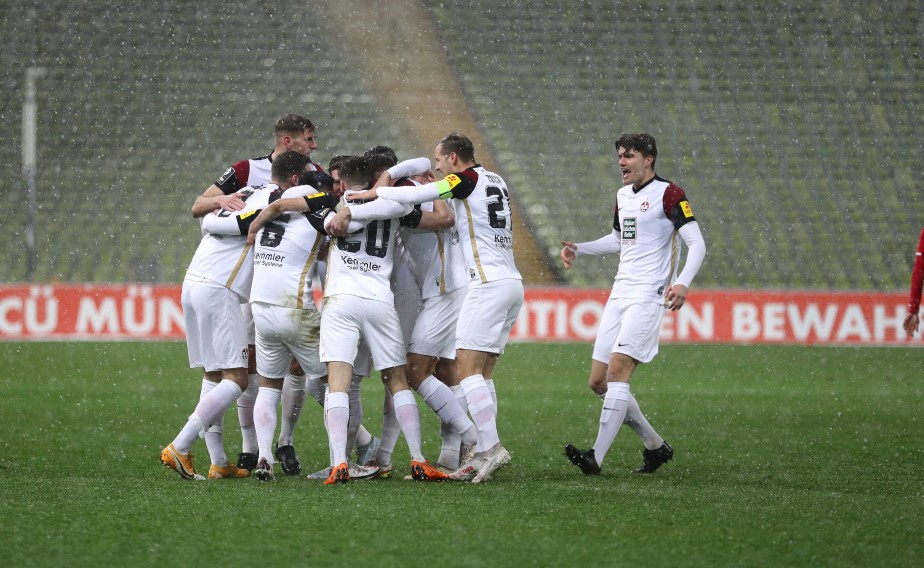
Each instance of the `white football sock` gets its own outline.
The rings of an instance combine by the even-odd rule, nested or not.
[[[348,428],[348,437],[346,449],[347,456],[350,456],[353,452],[359,428],[361,424],[363,416],[363,412],[360,393],[361,382],[362,378],[354,376],[349,390],[350,418]]]
[[[469,411],[477,430],[477,437],[476,452],[482,452],[492,448],[500,442],[496,426],[494,402],[482,375],[478,374],[465,378],[460,385],[465,393]]]
[[[624,422],[632,428],[642,441],[646,449],[653,450],[661,447],[664,441],[662,437],[655,431],[641,411],[637,401],[634,396],[630,393],[630,397]]]
[[[373,435],[360,423],[359,428],[356,435],[355,444],[358,447],[364,446],[370,443],[373,439]],[[354,381],[359,380],[361,381],[364,377],[359,375],[354,375],[353,378]]]
[[[423,462],[425,459],[422,453],[421,444],[421,429],[419,413],[416,401],[413,392],[409,389],[405,389],[393,394],[394,413],[400,425],[401,430],[406,440],[412,461]]]
[[[332,456],[332,468],[347,461],[346,448],[350,413],[349,408],[349,395],[345,392],[331,392],[327,398],[327,416],[328,434]]]
[[[281,390],[269,387],[260,387],[254,406],[254,420],[259,449],[259,458],[266,459],[270,465],[275,462],[272,444],[277,422],[277,409],[281,396]]]
[[[223,380],[202,397],[186,424],[172,444],[179,453],[188,453],[197,436],[204,437],[208,428],[218,423],[233,402],[240,396],[242,391],[237,384],[229,380]]]
[[[490,393],[494,403],[495,409],[495,418],[497,417],[498,407],[498,402],[497,395],[493,379],[485,379],[485,383]]]
[[[312,378],[307,380],[306,389],[307,393],[310,394],[322,407],[324,404],[324,399],[327,386],[320,378]]]
[[[458,404],[452,390],[435,377],[431,375],[421,383],[418,392],[425,402],[439,417],[442,423],[449,425],[459,434],[468,433],[467,443],[474,443],[477,438],[473,423]]]
[[[282,408],[280,424],[280,429],[277,446],[293,445],[294,430],[300,418],[306,396],[306,375],[299,375],[287,374],[283,381],[281,392],[281,400]],[[323,392],[322,394],[322,405],[323,403]]]
[[[618,382],[609,382],[606,394],[604,396],[597,439],[593,447],[595,458],[598,465],[602,465],[605,456],[612,444],[624,420],[631,395],[628,383]]]
[[[221,466],[222,458],[227,465],[227,458],[223,443],[223,415],[218,424],[211,426],[206,432],[204,438],[207,450],[212,459],[219,460],[211,462]],[[213,382],[203,378],[202,385],[200,391],[200,400],[219,383]]]
[[[248,374],[248,386],[237,400],[237,409],[242,438],[242,453],[257,453],[258,449],[258,444],[254,425],[253,408],[259,386],[259,376],[256,374]]]
[[[380,465],[387,466],[391,464],[391,460],[394,449],[401,431],[395,412],[392,396],[386,386],[383,407],[383,420],[381,440],[377,455],[377,460]]]

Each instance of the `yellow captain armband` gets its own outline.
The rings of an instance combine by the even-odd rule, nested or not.
[[[447,199],[452,197],[452,192],[455,187],[460,184],[462,180],[455,174],[450,174],[440,181],[435,183],[439,191],[439,197],[442,199]]]

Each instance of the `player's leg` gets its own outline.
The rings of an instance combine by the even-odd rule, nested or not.
[[[253,407],[259,386],[259,378],[257,374],[256,363],[255,336],[254,325],[251,304],[244,303],[239,306],[243,315],[245,327],[248,331],[248,385],[236,402],[237,410],[242,438],[242,448],[237,461],[237,467],[251,470],[256,467],[258,443],[256,437],[253,414]]]
[[[462,454],[471,455],[477,442],[477,430],[468,416],[468,409],[464,393],[459,384],[460,380],[455,359],[453,353],[453,358],[439,358],[433,374],[436,379],[447,388],[448,395],[445,407],[450,408],[449,412],[442,410],[447,416],[446,420],[441,419],[440,427],[441,443],[441,450],[437,465],[448,471],[453,471],[459,468]]]
[[[346,454],[349,420],[349,390],[352,380],[353,366],[361,333],[363,307],[360,298],[347,295],[339,295],[336,302],[328,302],[322,314],[319,349],[322,361],[327,365],[328,389],[325,407],[325,418],[331,455],[331,463],[332,471],[325,484],[349,481],[348,459]]]
[[[581,468],[585,474],[598,474],[605,458],[621,426],[626,420],[632,399],[629,382],[638,364],[652,360],[657,353],[658,333],[664,308],[654,302],[636,302],[610,300],[604,312],[594,349],[594,363],[589,384],[594,392],[602,395],[603,401],[597,438],[591,450],[581,451],[569,445],[566,452],[570,460]],[[608,342],[610,353],[605,375],[601,376],[599,361],[604,357]]]
[[[281,394],[281,410],[280,425],[276,455],[287,474],[295,475],[300,471],[300,467],[294,467],[298,461],[293,442],[294,430],[298,423],[306,399],[308,378],[297,360],[293,358],[288,372],[284,378]],[[316,380],[320,387],[317,400],[323,407],[324,388],[319,379]]]
[[[275,480],[274,468],[275,462],[272,444],[277,424],[277,409],[279,405],[284,380],[282,377],[276,378],[270,378],[261,376],[259,390],[254,406],[254,420],[258,442],[259,453],[256,467],[253,472],[254,476],[261,481]]]
[[[208,373],[221,372],[221,380],[202,396],[186,424],[171,444],[162,452],[161,461],[187,479],[201,478],[194,470],[189,450],[197,437],[205,437],[207,429],[219,424],[226,411],[248,385],[246,364],[247,356],[247,335],[244,325],[238,296],[226,288],[206,282],[193,282],[185,281],[183,292],[184,315],[186,319],[190,360],[191,366],[203,366]],[[209,477],[241,476],[236,467],[227,465],[227,460],[222,446],[220,454],[215,456],[218,462],[210,469]],[[213,373],[210,377],[217,378]]]

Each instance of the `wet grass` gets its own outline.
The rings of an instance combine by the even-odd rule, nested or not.
[[[188,483],[158,464],[159,451],[181,427],[198,397],[198,374],[185,368],[185,347],[178,343],[2,343],[0,385],[0,537],[9,566],[263,565],[316,564],[550,565],[741,566],[749,565],[912,566],[924,559],[921,523],[924,513],[922,425],[924,350],[715,346],[664,346],[658,360],[637,372],[633,390],[651,421],[676,448],[675,460],[650,477],[630,473],[640,462],[640,444],[630,429],[622,429],[599,477],[583,477],[562,455],[565,443],[593,444],[600,403],[585,387],[589,345],[512,345],[498,367],[499,430],[515,461],[489,485],[418,484],[397,479],[329,487],[292,477],[263,485],[252,479]],[[296,440],[307,470],[327,459],[319,407],[307,407]],[[369,429],[379,430],[380,386],[371,379],[363,390]],[[424,414],[426,452],[438,453],[437,422]],[[233,413],[226,420],[228,454],[236,454],[240,438]],[[203,443],[193,448],[201,466],[208,462]],[[397,464],[405,463],[407,451],[399,441]]]

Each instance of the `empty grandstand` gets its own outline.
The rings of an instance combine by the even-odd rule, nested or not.
[[[707,239],[709,254],[696,286],[896,290],[906,288],[915,236],[924,220],[919,201],[924,145],[915,128],[924,107],[923,22],[919,3],[797,2],[778,0],[761,3],[698,0],[674,3],[594,1],[422,1],[424,19],[407,24],[436,30],[433,50],[446,58],[500,173],[507,177],[528,227],[548,258],[556,258],[559,240],[589,240],[609,230],[618,175],[612,142],[621,132],[650,131],[659,141],[658,173],[686,187]],[[323,9],[310,4],[293,8],[265,2],[114,4],[87,0],[9,6],[3,39],[0,154],[9,171],[1,183],[7,202],[2,281],[26,280],[24,188],[19,171],[20,117],[26,68],[40,66],[49,71],[38,83],[39,212],[37,281],[180,281],[199,236],[187,210],[193,199],[232,161],[270,151],[272,122],[283,112],[306,112],[319,126],[318,162],[384,142],[405,156],[431,153],[433,141],[422,141],[393,116],[400,104],[377,89]],[[616,259],[587,259],[575,270],[560,275],[568,284],[608,286]],[[407,74],[404,55],[386,52],[379,63]],[[369,2],[320,3],[360,15]]]

